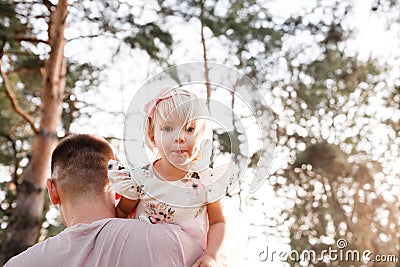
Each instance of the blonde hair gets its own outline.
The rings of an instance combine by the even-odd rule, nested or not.
[[[157,148],[151,138],[153,136],[155,127],[161,125],[170,117],[182,121],[186,124],[196,120],[196,126],[194,132],[199,138],[199,142],[212,142],[212,132],[210,120],[210,114],[204,100],[192,93],[185,90],[175,89],[171,89],[171,96],[162,99],[155,103],[153,116],[146,115],[144,130],[145,130],[145,144],[153,153],[157,153]],[[205,145],[200,148],[199,155],[194,158],[194,160],[198,160],[202,157],[206,157],[211,155],[211,151],[205,151],[205,149],[211,150],[211,143],[206,149]]]

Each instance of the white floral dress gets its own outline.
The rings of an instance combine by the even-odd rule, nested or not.
[[[208,223],[207,221],[206,204],[217,201],[223,197],[233,182],[229,172],[231,169],[226,166],[217,170],[209,168],[201,172],[188,172],[184,178],[176,181],[168,181],[160,179],[154,174],[153,163],[130,171],[116,161],[110,160],[108,168],[109,169],[108,176],[115,191],[122,196],[129,199],[135,200],[139,199],[135,217],[153,223],[171,223],[180,225],[182,229],[192,236],[203,250],[206,248]]]

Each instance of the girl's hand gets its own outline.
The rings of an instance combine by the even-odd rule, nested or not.
[[[205,254],[197,260],[192,266],[193,267],[216,267],[216,261],[210,256],[206,254]]]

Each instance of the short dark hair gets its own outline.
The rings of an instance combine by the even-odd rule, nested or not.
[[[82,195],[95,194],[105,190],[108,185],[107,168],[108,161],[114,158],[114,154],[110,146],[105,139],[87,134],[75,134],[67,137],[60,142],[52,153],[51,164],[51,171],[52,179],[55,179],[56,183],[61,191],[71,197]]]

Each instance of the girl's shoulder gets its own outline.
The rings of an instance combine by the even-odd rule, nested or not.
[[[132,171],[136,171],[134,170],[139,171],[137,170],[144,172],[149,172],[151,168],[151,165],[153,164],[148,164],[134,168],[133,169]]]
[[[134,175],[140,175],[138,176],[144,175],[146,176],[152,173],[152,164],[145,164],[147,165],[140,166],[133,168],[130,169],[131,173]]]
[[[227,178],[231,176],[233,168],[232,164],[223,164],[225,165],[214,166],[213,168],[209,167],[204,170],[197,172],[193,172],[192,174],[192,178],[198,178],[201,182],[206,184],[208,183],[212,183],[219,179],[224,177]]]

